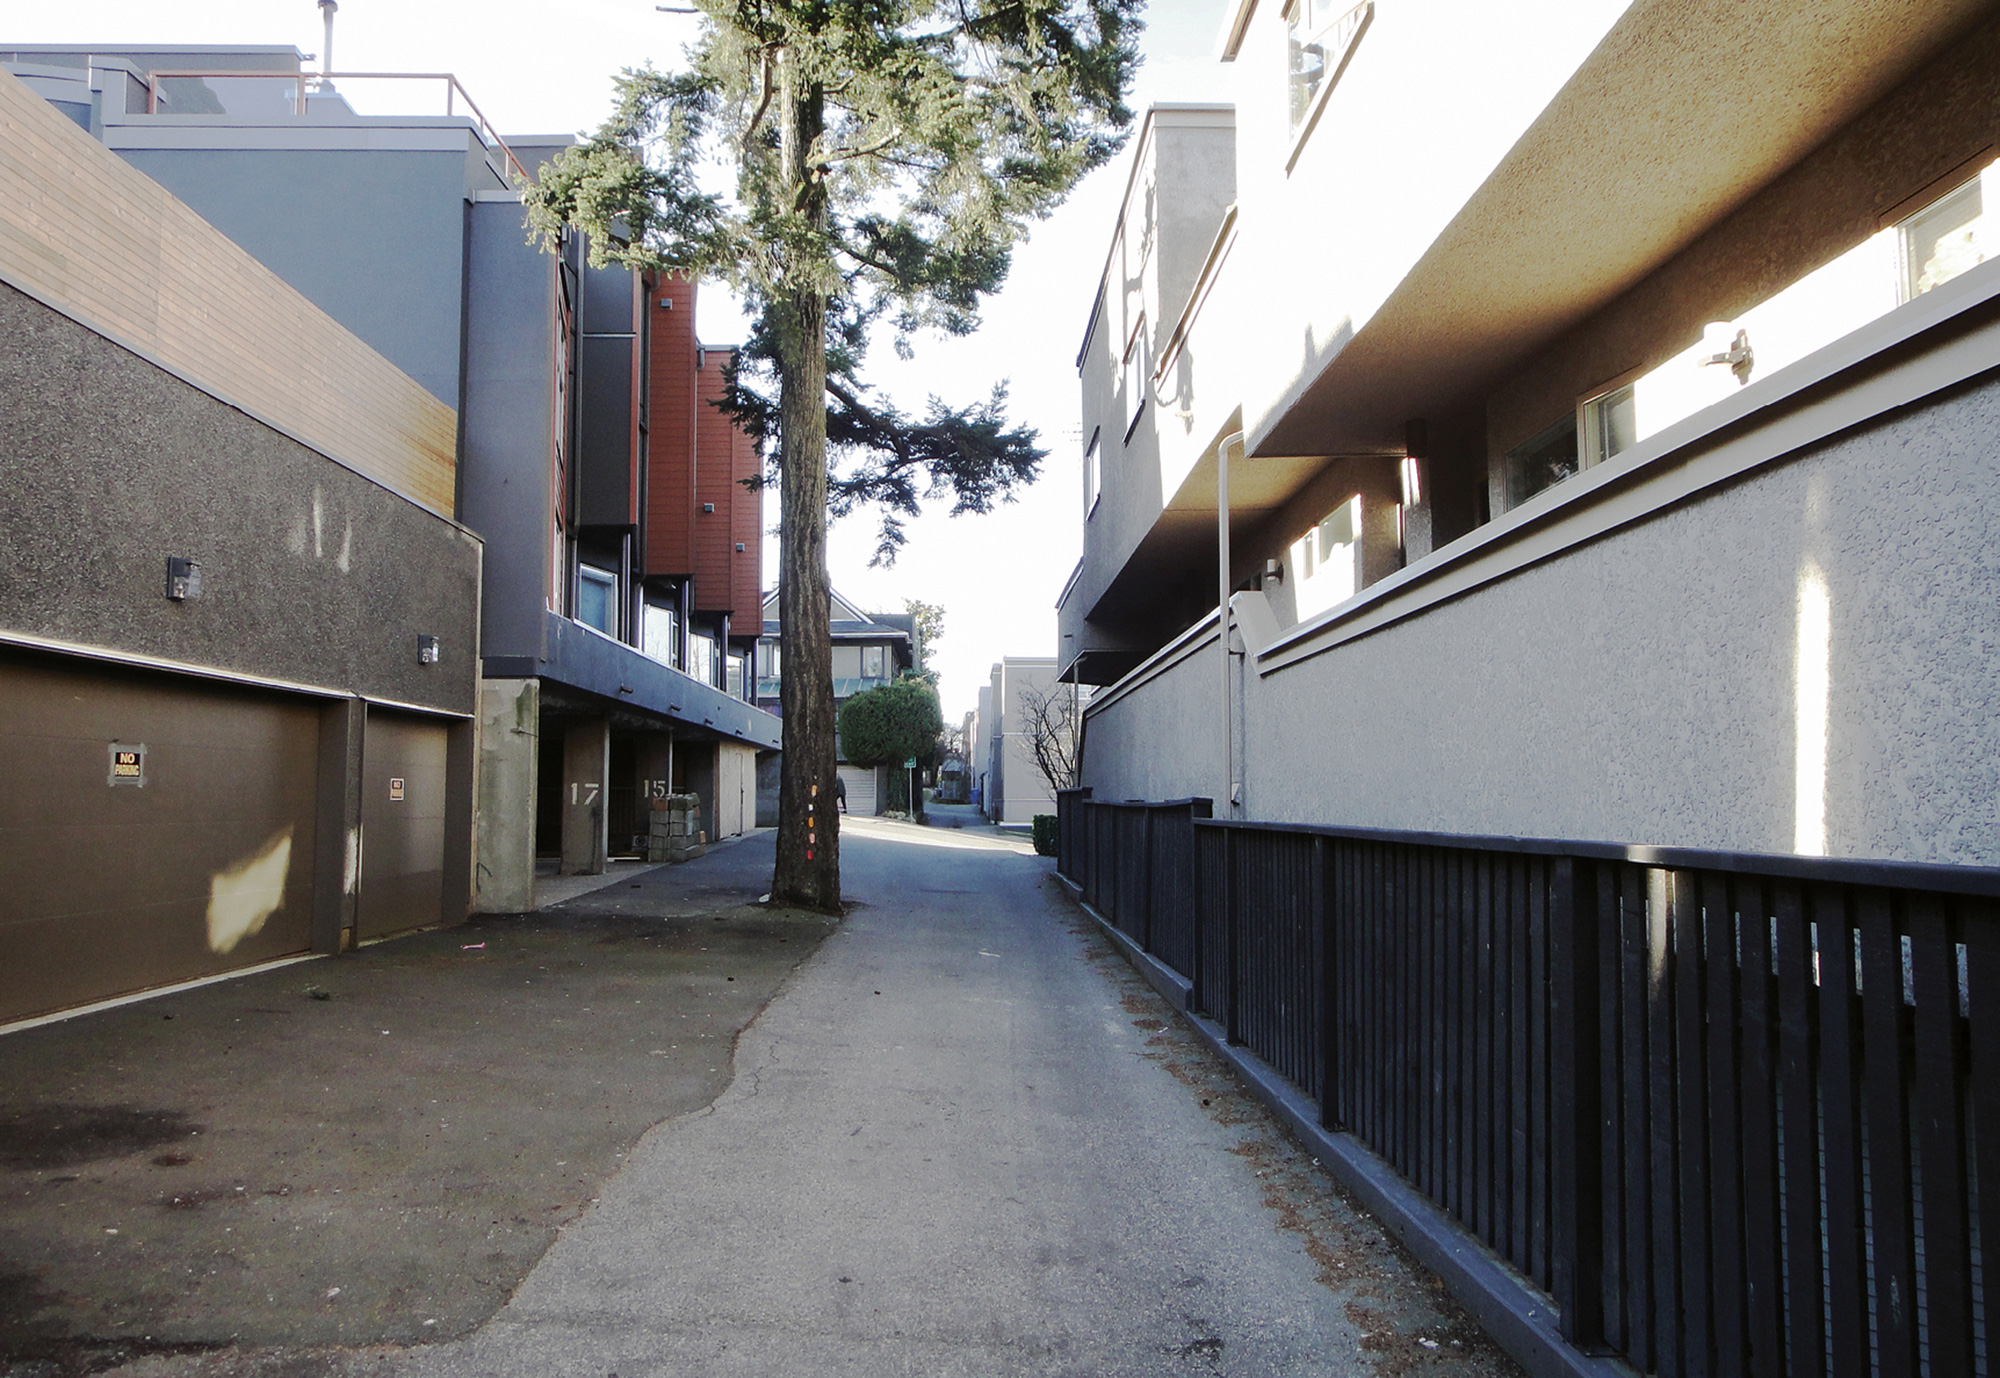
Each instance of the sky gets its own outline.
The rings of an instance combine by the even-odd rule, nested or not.
[[[985,307],[983,329],[967,339],[917,339],[912,361],[897,361],[885,338],[864,375],[908,410],[920,410],[930,394],[958,404],[983,398],[996,380],[1010,382],[1010,420],[1036,428],[1048,453],[1040,480],[1016,501],[984,516],[926,515],[910,525],[908,543],[893,568],[871,568],[876,522],[864,511],[833,525],[828,563],[833,587],[866,610],[900,612],[909,598],[944,607],[944,635],[933,651],[946,721],[956,725],[1002,655],[1053,655],[1056,641],[1054,604],[1081,550],[1079,399],[1074,365],[1131,163],[1127,152],[1080,184],[1067,203],[1017,250],[1008,284]],[[585,132],[609,113],[612,77],[624,66],[673,67],[700,20],[654,10],[655,0],[567,0],[559,6],[513,0],[341,0],[334,28],[334,68],[350,72],[451,72],[504,135]],[[10,43],[289,44],[317,57],[323,44],[320,12],[313,0],[92,0],[76,7],[18,5],[0,26],[0,48]],[[1226,0],[1158,0],[1149,9],[1142,67],[1130,102],[1136,112],[1154,102],[1226,99],[1228,69],[1213,58]],[[724,291],[711,287],[703,294],[697,329],[709,345],[736,343],[744,333],[742,317]],[[764,547],[767,586],[778,571],[775,535]],[[767,523],[776,520],[774,495],[767,499]]]

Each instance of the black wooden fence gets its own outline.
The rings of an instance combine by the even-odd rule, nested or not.
[[[1986,1376],[1990,1285],[1982,1243],[2000,1233],[2000,871],[1214,821],[1207,800],[1100,804],[1084,789],[1059,794],[1059,870],[1106,919],[1192,983],[1192,1007],[1319,1102],[1325,1127],[1350,1133],[1555,1302],[1569,1343],[1665,1375]]]

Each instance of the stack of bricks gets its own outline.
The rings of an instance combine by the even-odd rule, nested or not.
[[[652,800],[647,855],[651,862],[682,862],[703,855],[705,851],[705,833],[701,832],[698,799],[694,794],[675,794]]]

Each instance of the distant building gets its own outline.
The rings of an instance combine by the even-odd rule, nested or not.
[[[890,683],[915,667],[915,619],[909,614],[866,613],[835,591],[830,591],[830,629],[835,708],[857,693]],[[763,598],[762,637],[756,642],[755,702],[771,714],[781,712],[781,591],[774,586]],[[851,764],[842,753],[837,764],[838,777],[845,789],[848,812],[865,816],[877,814],[886,806],[888,766],[862,767]],[[763,767],[759,779],[759,821],[775,826],[778,804],[778,763],[774,757]]]
[[[1054,791],[1036,761],[1034,739],[1037,728],[1035,702],[1073,689],[1056,683],[1056,660],[1045,657],[1006,657],[993,665],[990,684],[980,691],[978,741],[983,761],[982,811],[997,824],[1027,826],[1036,815],[1055,813]]]

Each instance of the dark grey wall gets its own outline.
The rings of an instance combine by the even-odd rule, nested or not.
[[[459,407],[465,199],[479,174],[463,152],[369,150],[119,149],[122,157],[160,184],[449,406]]]
[[[475,709],[480,550],[471,535],[174,377],[16,290],[0,284],[0,437],[0,486],[0,629],[464,713]],[[164,596],[167,557],[188,556],[203,564],[201,599],[176,604]],[[439,635],[445,655],[437,666],[417,663],[417,635]]]
[[[542,657],[547,568],[553,532],[550,488],[555,338],[554,261],[523,240],[520,205],[512,202],[480,202],[469,205],[465,406],[462,415],[461,519],[485,538],[487,555],[483,627],[484,655],[538,658]]]

